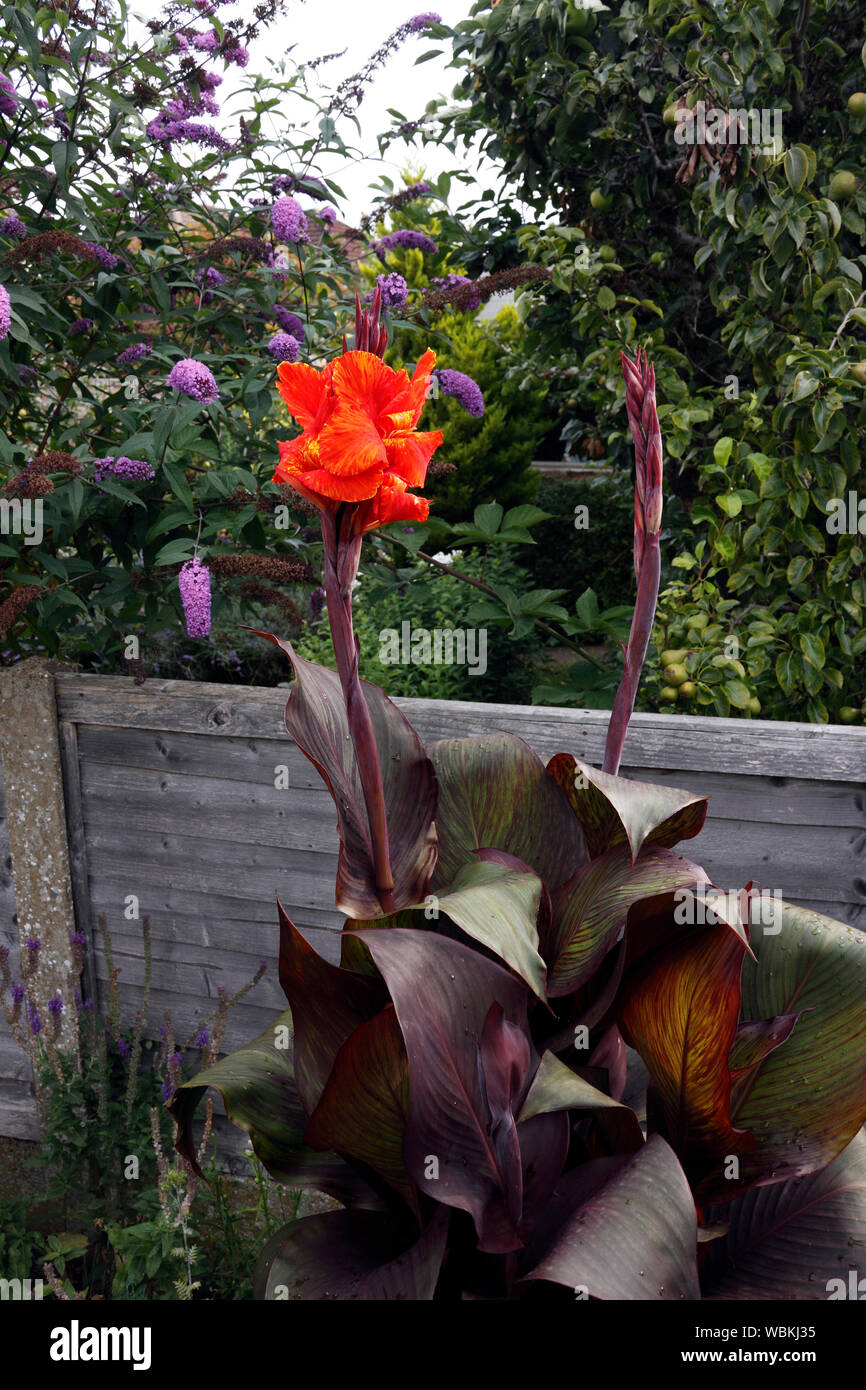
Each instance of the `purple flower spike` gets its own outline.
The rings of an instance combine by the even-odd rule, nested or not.
[[[210,631],[211,611],[210,570],[196,557],[183,565],[179,577],[179,587],[186,620],[187,632],[190,637],[205,638]]]
[[[150,353],[152,349],[149,343],[144,342],[140,342],[131,345],[119,353],[115,363],[119,366],[129,366],[135,364],[142,358]]]
[[[58,1017],[62,1014],[63,1008],[63,1003],[60,995],[55,995],[50,998],[48,1002],[48,1009],[53,1017]]]
[[[276,201],[272,210],[272,223],[275,235],[279,241],[287,243],[297,243],[308,240],[307,219],[298,202],[290,196],[283,196]]]
[[[0,283],[0,340],[4,339],[8,335],[11,324],[11,306],[8,292],[4,286]]]
[[[298,361],[300,354],[300,345],[296,338],[286,333],[281,332],[274,335],[268,343],[268,351],[277,362],[289,362],[294,363]]]
[[[125,1038],[120,1037],[117,1042],[117,1048],[120,1055],[125,1061],[130,1059],[131,1053],[131,1046]]]
[[[484,414],[484,400],[480,387],[471,377],[458,371],[450,369],[436,370],[441,390],[445,394],[457,400],[467,414],[480,419]]]
[[[376,282],[381,291],[382,303],[384,307],[389,308],[398,307],[404,305],[408,296],[408,286],[404,277],[395,272],[384,275],[379,275]]]
[[[182,359],[174,365],[166,379],[166,385],[202,403],[211,403],[219,400],[219,392],[213,375],[205,365],[194,359]]]

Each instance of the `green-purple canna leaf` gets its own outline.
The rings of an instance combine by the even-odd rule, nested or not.
[[[705,821],[708,799],[679,789],[633,781],[604,772],[577,760],[569,753],[559,753],[547,763],[548,774],[564,792],[582,827],[591,856],[595,857],[616,844],[627,842],[635,861],[643,845],[669,848],[698,834]]]
[[[439,857],[431,887],[434,892],[447,891],[462,867],[474,860],[478,850],[496,849],[516,857],[538,875],[549,890],[570,878],[587,859],[584,837],[561,791],[547,774],[543,762],[520,738],[499,732],[476,738],[442,740],[429,746],[439,785],[437,821]]]
[[[295,1187],[321,1190],[347,1205],[379,1208],[382,1204],[359,1175],[335,1154],[322,1154],[307,1146],[303,1137],[307,1119],[295,1082],[291,1041],[292,1019],[288,1010],[255,1040],[178,1087],[168,1107],[178,1125],[177,1148],[200,1173],[192,1129],[196,1108],[206,1089],[211,1086],[221,1094],[228,1117],[249,1134],[255,1153],[273,1177],[290,1182]]]
[[[407,1170],[402,1151],[408,1110],[409,1076],[405,1046],[392,1004],[353,1031],[338,1052],[330,1076],[303,1135],[307,1144],[315,1150],[332,1150],[362,1162],[379,1174],[417,1214],[417,1192]]]
[[[278,902],[280,925],[279,979],[290,1005],[294,1028],[294,1064],[298,1093],[308,1116],[315,1110],[330,1075],[338,1053],[352,1032],[382,1009],[387,1004],[387,996],[381,983],[333,965],[325,960],[306,942]]]
[[[740,1159],[740,1184],[771,1183],[810,1174],[832,1161],[853,1138],[866,1120],[866,934],[807,909],[780,903],[772,925],[754,927],[752,938],[759,962],[747,961],[743,974],[743,1015],[746,1022],[772,1019],[796,1013],[799,1017],[785,1044],[770,1052],[756,1065],[747,1088],[741,1086],[733,1122],[754,1132],[755,1148]]]
[[[603,852],[551,894],[551,927],[541,947],[548,965],[548,996],[556,997],[572,993],[595,974],[605,956],[624,933],[629,908],[644,899],[709,881],[703,869],[668,849],[646,849],[634,863],[629,848],[622,842]]]

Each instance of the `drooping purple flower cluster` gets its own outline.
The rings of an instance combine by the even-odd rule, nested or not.
[[[151,352],[151,345],[147,342],[140,342],[131,345],[122,351],[121,351],[116,360],[116,364],[121,367],[133,365]]]
[[[16,115],[18,104],[13,81],[5,74],[0,74],[0,112],[10,117]]]
[[[288,195],[278,198],[272,209],[272,224],[275,235],[279,241],[286,243],[297,243],[309,240],[306,216],[297,201]]]
[[[129,481],[151,481],[155,476],[155,469],[146,461],[129,459],[125,456],[116,457],[110,456],[94,460],[94,482],[100,482],[110,476]]]
[[[483,415],[485,410],[483,394],[477,383],[468,375],[452,369],[434,369],[442,392],[455,399],[470,416],[480,419]]]
[[[196,282],[203,286],[202,303],[206,304],[212,301],[213,297],[211,289],[227,283],[229,278],[213,266],[199,268],[192,277]]]
[[[110,271],[123,263],[123,258],[112,253],[97,243],[88,242],[84,242],[85,247],[92,251],[97,262],[101,268]]]
[[[4,286],[0,283],[0,340],[4,339],[8,335],[11,324],[11,305],[8,292]]]
[[[249,60],[249,52],[237,39],[231,36],[226,42],[222,50],[222,54],[223,60],[227,63],[232,63],[244,69],[248,64]]]
[[[327,205],[320,210],[318,215],[326,225],[333,227],[337,220],[337,210],[330,205]]]
[[[210,631],[211,609],[210,569],[196,557],[182,566],[179,576],[179,585],[188,635],[195,638],[205,638]]]
[[[371,250],[383,260],[385,251],[397,249],[417,249],[423,252],[435,253],[438,249],[436,242],[426,234],[416,230],[407,228],[398,230],[384,236],[371,245]]]
[[[436,278],[431,281],[429,289],[433,291],[445,291],[461,285],[469,286],[474,284],[470,277],[455,273],[450,273],[445,276]],[[461,300],[461,308],[466,312],[474,312],[482,305],[482,297],[480,291],[467,293]]]
[[[199,96],[194,96],[192,92],[186,89],[167,103],[162,114],[176,120],[180,120],[205,113],[216,115],[220,113],[220,107],[209,88],[200,91]]]
[[[174,366],[166,379],[166,385],[202,403],[211,403],[219,400],[219,393],[216,382],[209,368],[195,359],[180,359]]]
[[[326,186],[321,180],[313,176],[306,175],[302,177],[291,174],[280,174],[275,176],[271,183],[271,190],[276,195],[298,191],[302,191],[311,198],[321,201],[330,196]]]
[[[413,32],[418,32],[433,25],[442,23],[441,16],[434,12],[426,12],[413,17],[409,22],[409,29]]]
[[[386,308],[400,307],[406,302],[408,295],[408,286],[404,277],[394,271],[386,275],[381,275],[377,277],[376,283],[381,293],[382,305]]]
[[[231,148],[230,143],[212,127],[186,119],[174,119],[164,110],[149,122],[146,131],[149,138],[168,147],[174,141],[186,140],[192,143],[204,145],[224,152]]]
[[[279,304],[274,304],[271,309],[271,315],[284,333],[292,336],[302,344],[305,340],[305,328],[303,322],[298,316]]]
[[[366,230],[373,224],[379,211],[383,209],[399,210],[408,204],[421,198],[428,196],[434,192],[432,187],[425,179],[404,188],[395,194],[379,199],[373,211],[365,215],[361,222],[361,226]]]
[[[18,240],[24,239],[28,235],[26,226],[16,214],[13,213],[0,221],[0,234]]]
[[[87,317],[83,317],[74,321],[67,330],[67,337],[76,337],[90,332],[94,326],[94,321]]]
[[[191,39],[192,44],[197,50],[213,54],[220,48],[220,37],[216,30],[213,30],[205,34],[194,34]]]
[[[200,88],[211,91],[223,83],[223,78],[220,74],[213,72],[202,70],[197,75],[196,79]]]
[[[276,362],[297,362],[300,355],[300,344],[296,338],[286,333],[279,332],[268,341],[268,351]]]

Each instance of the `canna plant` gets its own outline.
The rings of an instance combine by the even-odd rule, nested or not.
[[[193,1115],[205,1088],[214,1086],[274,1177],[334,1195],[341,1208],[291,1222],[266,1241],[254,1277],[259,1298],[425,1300],[575,1297],[650,1300],[826,1298],[842,1285],[866,1236],[866,1086],[866,942],[860,933],[818,914],[762,897],[756,886],[720,896],[703,869],[676,849],[703,827],[707,797],[616,776],[653,617],[657,593],[662,461],[652,368],[641,354],[623,361],[636,454],[636,608],[602,771],[563,751],[545,763],[521,739],[501,732],[425,745],[379,688],[359,680],[351,592],[365,532],[395,520],[426,517],[428,503],[415,495],[441,435],[416,430],[435,357],[426,352],[411,378],[386,366],[376,297],[368,312],[357,309],[355,347],[323,368],[281,364],[279,390],[302,430],[281,452],[277,478],[292,485],[321,511],[336,672],[308,663],[280,639],[295,674],[286,710],[287,730],[324,779],[336,804],[340,839],[335,902],[345,916],[339,966],[321,958],[280,908],[279,973],[290,1008],[256,1040],[181,1086],[171,1101],[181,1151],[194,1163]]]

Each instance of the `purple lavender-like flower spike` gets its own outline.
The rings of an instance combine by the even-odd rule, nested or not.
[[[213,375],[205,365],[195,359],[182,359],[174,365],[166,379],[166,385],[173,388],[190,397],[203,403],[210,403],[219,400],[219,392]]]
[[[294,198],[287,195],[279,198],[272,207],[272,224],[275,235],[280,242],[289,243],[297,243],[308,240],[307,218],[299,204]]]
[[[378,275],[376,283],[380,290],[384,307],[388,308],[399,307],[405,304],[408,296],[408,286],[404,277],[396,272],[392,272],[386,275]]]
[[[0,340],[4,339],[8,335],[11,324],[11,305],[8,292],[4,286],[0,283]]]
[[[211,611],[210,569],[196,557],[183,565],[179,575],[179,585],[186,621],[188,635],[199,638],[206,637],[210,631]]]
[[[286,333],[281,332],[274,335],[268,343],[268,351],[276,362],[297,362],[300,355],[300,345],[296,338]]]
[[[484,415],[484,400],[482,391],[476,382],[468,375],[452,369],[442,369],[434,371],[443,394],[453,397],[471,417],[480,418]]]
[[[626,388],[626,406],[635,446],[636,473],[635,498],[634,561],[637,582],[637,595],[625,658],[624,669],[608,727],[603,770],[614,775],[618,773],[629,721],[633,710],[656,610],[660,576],[660,538],[663,502],[662,486],[663,474],[662,443],[656,405],[654,368],[639,347],[634,363],[622,353],[622,365]]]

